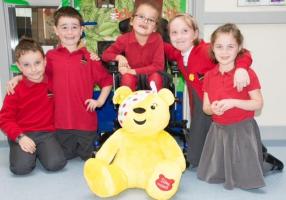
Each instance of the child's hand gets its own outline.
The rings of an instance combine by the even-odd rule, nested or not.
[[[94,53],[90,53],[90,59],[94,61],[95,59],[95,61],[99,61],[100,60],[100,56],[99,58],[98,54]]]
[[[214,114],[218,115],[222,115],[223,113],[220,109],[218,105],[218,102],[220,101],[214,101],[211,105],[211,109]]]
[[[120,69],[122,67],[130,68],[130,67],[127,60],[124,56],[120,55],[117,55],[115,59],[117,62],[118,60],[118,68]]]
[[[31,154],[35,153],[36,149],[36,145],[32,139],[25,135],[24,136],[20,138],[19,142],[18,142],[22,150],[26,152]]]
[[[125,67],[122,67],[118,68],[118,69],[120,73],[120,74],[124,75],[124,74],[128,73],[129,69],[130,68]]]
[[[223,99],[219,101],[218,100],[216,107],[217,105],[217,109],[220,110],[218,111],[224,113],[226,111],[234,107],[234,103],[233,99]]]
[[[87,105],[86,111],[90,111],[91,112],[96,111],[94,110],[98,107],[100,107],[104,104],[100,102],[100,101],[92,99],[88,99],[85,101],[85,105]]]
[[[14,89],[17,85],[18,83],[22,78],[22,76],[16,76],[14,77],[10,80],[8,82],[6,87],[6,91],[8,95],[10,95],[15,93]]]
[[[126,67],[123,67],[119,68],[119,70],[120,74],[124,75],[125,74],[129,74],[136,75],[136,71],[133,69],[131,69]]]
[[[249,76],[247,70],[246,70],[242,68],[237,68],[239,69],[236,69],[234,76],[234,87],[236,87],[238,92],[242,91],[243,88],[247,86],[250,82]]]

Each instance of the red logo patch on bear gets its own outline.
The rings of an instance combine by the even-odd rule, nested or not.
[[[169,179],[164,176],[165,175],[160,174],[158,179],[157,179],[155,183],[156,183],[157,186],[160,190],[167,191],[171,190],[173,186],[172,185],[175,181],[173,179]]]

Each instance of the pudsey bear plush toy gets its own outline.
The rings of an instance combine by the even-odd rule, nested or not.
[[[152,91],[144,90],[133,92],[126,86],[122,86],[116,90],[113,98],[113,102],[120,105],[118,113],[118,120],[122,127],[112,134],[97,153],[95,158],[91,158],[87,160],[84,166],[84,176],[91,191],[100,197],[110,197],[118,194],[128,188],[143,188],[153,199],[170,199],[177,191],[182,173],[185,169],[185,160],[182,151],[172,136],[163,129],[168,125],[170,117],[169,107],[174,101],[174,95],[167,89],[161,89],[158,93],[155,88]]]

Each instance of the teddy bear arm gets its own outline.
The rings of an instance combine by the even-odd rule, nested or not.
[[[160,147],[166,158],[168,158],[168,160],[172,160],[179,165],[182,172],[185,170],[186,166],[185,158],[181,149],[174,138],[164,131],[165,133],[162,134],[162,138],[160,141]]]
[[[111,135],[109,139],[105,141],[105,142],[98,152],[97,151],[96,158],[104,161],[108,163],[111,163],[115,156],[118,151],[120,142],[120,138],[118,134],[117,133],[118,131],[115,132],[115,133]]]

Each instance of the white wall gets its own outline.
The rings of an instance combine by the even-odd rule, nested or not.
[[[250,11],[254,12],[276,11],[286,11],[286,6],[242,6],[238,7],[237,5],[238,0],[205,0],[205,11],[208,12],[246,12]]]
[[[1,81],[0,84],[0,109],[2,106],[3,100],[2,96],[1,85]],[[0,141],[5,139],[5,137],[0,130]]]
[[[259,76],[265,103],[261,114],[256,118],[260,126],[286,126],[286,109],[284,105],[286,101],[286,83],[282,82],[286,79],[286,58],[285,60],[286,52],[286,24],[265,24],[262,23],[258,24],[237,24],[241,30],[245,38],[245,44],[244,46],[252,52],[253,60],[253,68]],[[286,11],[286,6],[277,6],[237,7],[237,0],[205,0],[205,11],[210,12],[240,12],[245,11],[249,12],[280,11]],[[204,25],[203,29],[204,37],[208,42],[211,33],[219,24],[214,25]]]

